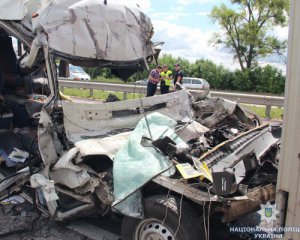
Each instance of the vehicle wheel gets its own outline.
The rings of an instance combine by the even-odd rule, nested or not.
[[[261,118],[261,116],[260,118],[257,114],[250,110],[246,108],[243,108],[244,110],[249,116],[255,127],[257,127],[263,124],[263,122]]]
[[[180,206],[180,199],[170,196],[169,198],[160,195],[158,196],[154,196],[144,199],[144,211],[145,219],[138,219],[129,217],[125,217],[122,224],[122,228],[121,232],[122,240],[150,240],[154,239],[161,240],[204,240],[203,223],[200,218],[190,206],[186,202],[182,201],[181,208],[181,218],[179,226]]]

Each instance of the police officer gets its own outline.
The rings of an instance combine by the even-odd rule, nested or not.
[[[170,70],[168,70],[168,66],[165,64],[164,63],[162,70],[161,74],[160,72],[161,79],[162,77],[160,88],[161,94],[165,94],[169,92],[169,88],[172,84],[172,71]]]
[[[173,65],[175,66],[175,70],[176,72],[174,78],[174,88],[177,90],[181,88],[177,86],[177,83],[182,84],[183,75],[183,71],[180,68],[180,64],[176,63],[178,64]]]

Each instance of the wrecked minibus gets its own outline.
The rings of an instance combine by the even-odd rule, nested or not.
[[[179,240],[207,239],[207,219],[216,214],[224,222],[230,222],[247,213],[254,211],[263,203],[274,200],[281,130],[280,126],[263,125],[258,117],[248,112],[236,103],[220,98],[205,98],[197,102],[187,90],[182,90],[163,95],[115,102],[97,102],[72,99],[62,96],[59,91],[58,72],[63,75],[65,66],[69,64],[91,67],[109,67],[115,75],[125,79],[141,69],[147,68],[149,63],[157,58],[159,51],[151,40],[153,29],[150,19],[139,10],[104,2],[87,0],[70,0],[20,1],[11,5],[11,0],[2,0],[0,4],[0,35],[1,105],[0,112],[1,130],[0,134],[1,172],[5,177],[0,184],[0,201],[16,193],[21,193],[43,213],[58,221],[65,221],[84,216],[109,214],[113,211],[123,216],[122,239],[154,239]],[[17,40],[17,58],[12,37]],[[57,60],[61,69],[57,71]]]

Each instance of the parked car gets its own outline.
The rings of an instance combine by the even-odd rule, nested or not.
[[[146,79],[139,80],[134,83],[137,85],[147,85],[148,81],[148,78],[144,78]]]
[[[83,68],[79,66],[75,66],[71,64],[69,64],[69,69],[70,75],[69,79],[74,80],[82,80],[89,81],[91,79],[89,75],[82,69]]]
[[[210,85],[209,84],[206,80],[199,78],[187,77],[183,77],[182,83],[186,88],[197,89],[209,90],[210,89]]]

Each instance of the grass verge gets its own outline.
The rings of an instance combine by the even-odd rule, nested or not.
[[[258,106],[242,104],[242,106],[247,108],[251,111],[255,113],[261,117],[264,118],[266,118],[265,112],[266,108],[263,106]],[[271,110],[270,118],[273,119],[278,119],[282,120],[283,114],[283,108],[272,107]]]

